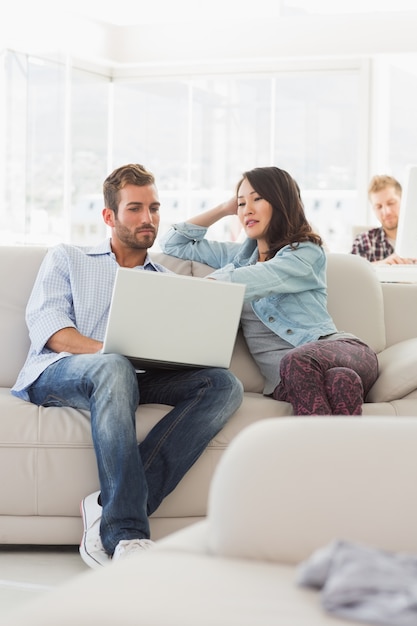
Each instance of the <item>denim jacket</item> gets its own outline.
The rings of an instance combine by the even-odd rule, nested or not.
[[[276,334],[295,346],[301,345],[337,331],[334,323],[327,309],[326,264],[326,254],[321,246],[308,242],[301,243],[294,250],[289,246],[282,247],[272,259],[262,263],[258,262],[257,242],[248,238],[242,243],[211,241],[205,240],[206,228],[185,222],[174,225],[161,239],[160,243],[162,251],[179,258],[192,260],[207,264],[216,270],[209,276],[214,279],[242,284],[246,285],[245,300],[251,302],[253,310],[260,320]]]

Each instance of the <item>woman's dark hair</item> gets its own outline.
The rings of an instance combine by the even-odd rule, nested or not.
[[[296,248],[299,243],[309,241],[318,245],[322,245],[322,238],[314,232],[306,218],[299,188],[297,183],[286,171],[274,166],[268,167],[258,167],[243,173],[242,177],[237,186],[237,194],[242,182],[246,179],[257,193],[265,200],[271,204],[273,210],[271,219],[266,236],[268,247],[268,259],[273,257],[279,249],[287,245]]]

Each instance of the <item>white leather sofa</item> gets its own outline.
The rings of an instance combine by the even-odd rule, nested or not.
[[[101,569],[83,573],[64,585],[7,615],[7,626],[71,626],[75,624],[141,626],[334,626],[361,622],[336,618],[322,608],[322,592],[299,587],[297,583],[298,566],[316,551],[336,540],[358,543],[382,551],[417,556],[417,500],[414,495],[417,466],[417,421],[413,418],[381,418],[312,417],[261,421],[248,427],[235,438],[217,466],[210,490],[208,514],[206,519],[157,542],[155,548]],[[367,585],[378,590],[386,572],[378,570],[378,578],[373,574],[370,560],[367,564]],[[405,593],[400,599],[391,592],[386,605],[392,613],[408,603]],[[393,620],[385,624],[415,624],[415,620]],[[357,593],[350,596],[350,602],[359,597]]]
[[[26,357],[29,341],[24,318],[25,306],[40,264],[46,252],[44,247],[13,247],[1,246],[0,251],[0,474],[2,478],[0,505],[0,544],[78,544],[82,533],[79,503],[82,498],[99,487],[88,416],[85,412],[68,408],[38,407],[11,396],[10,390]],[[329,308],[339,328],[356,334],[366,341],[379,353],[381,369],[380,375],[364,405],[364,415],[408,416],[417,414],[417,284],[380,284],[370,264],[356,255],[328,254]],[[152,539],[157,539],[206,517],[208,492],[214,469],[226,448],[238,433],[248,425],[265,418],[278,419],[292,414],[291,405],[262,396],[263,380],[242,339],[239,335],[230,367],[245,385],[244,403],[187,474],[172,494],[167,497],[151,520]],[[137,429],[139,442],[169,408],[162,405],[146,405],[137,410]],[[154,258],[179,273],[202,276],[210,270],[205,266],[155,253]]]

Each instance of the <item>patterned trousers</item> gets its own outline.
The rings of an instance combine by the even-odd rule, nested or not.
[[[283,400],[291,403],[295,415],[361,415],[364,399],[378,376],[378,365],[376,353],[368,346],[359,340],[348,339],[321,340],[305,344],[289,351],[283,358],[280,365],[281,380],[272,395],[277,400]]]

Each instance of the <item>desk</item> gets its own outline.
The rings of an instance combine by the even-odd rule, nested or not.
[[[417,264],[386,265],[383,264],[379,265],[372,265],[380,282],[409,283],[417,283]]]

